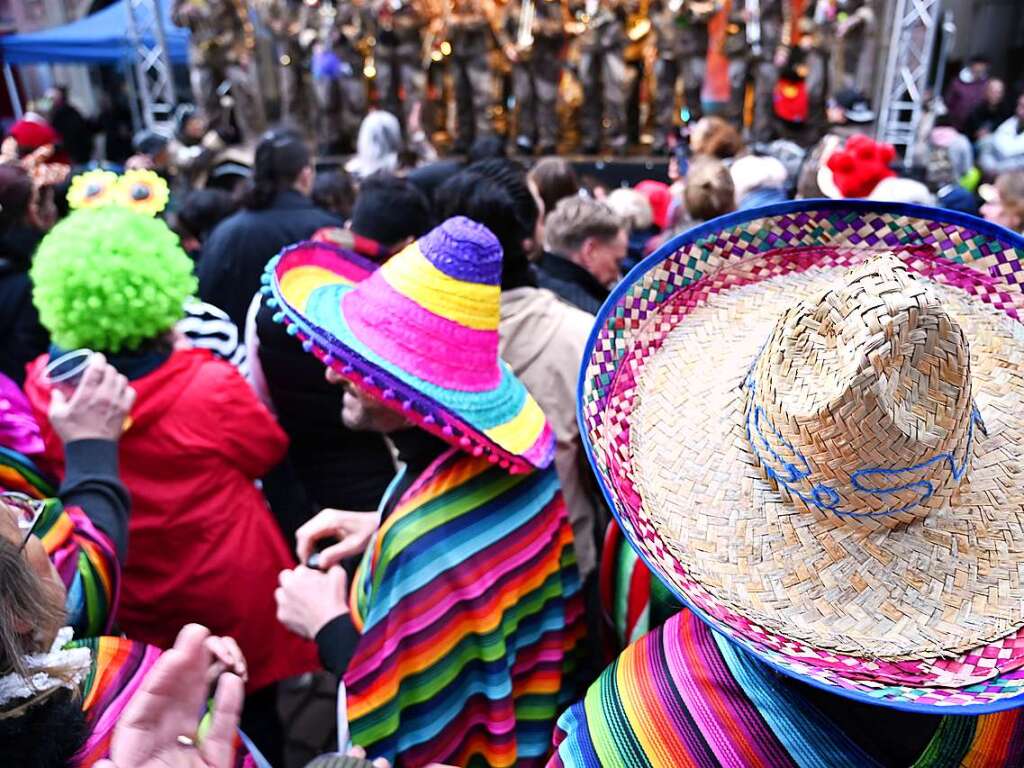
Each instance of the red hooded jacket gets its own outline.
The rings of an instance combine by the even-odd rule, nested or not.
[[[121,478],[132,496],[128,547],[116,624],[131,638],[169,648],[182,626],[193,621],[208,626],[214,634],[234,637],[248,660],[248,691],[319,667],[315,646],[290,632],[276,620],[274,593],[280,571],[295,564],[255,481],[283,458],[288,439],[236,369],[203,350],[175,351],[158,369],[132,382],[138,396],[119,446]],[[64,473],[62,446],[46,417],[51,392],[39,375],[49,359],[45,354],[30,365],[25,389],[44,433],[46,459],[61,478]]]

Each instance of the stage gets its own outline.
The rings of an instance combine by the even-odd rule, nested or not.
[[[646,179],[652,179],[668,183],[668,158],[642,155],[619,157],[607,156],[559,155],[572,164],[581,180],[591,177],[598,180],[609,189],[624,186],[632,186]],[[349,157],[336,155],[317,158],[317,169],[327,170],[342,167]],[[511,158],[519,161],[529,168],[539,157],[512,154]],[[448,159],[454,156],[447,156],[440,159]]]

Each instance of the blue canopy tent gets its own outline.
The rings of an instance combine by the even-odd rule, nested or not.
[[[24,34],[0,36],[0,54],[5,64],[116,64],[133,58],[134,51],[128,36],[128,13],[124,0],[119,0],[104,9],[65,25]],[[164,0],[158,4],[162,15],[168,55],[172,64],[187,64],[188,32],[170,22],[170,0]]]

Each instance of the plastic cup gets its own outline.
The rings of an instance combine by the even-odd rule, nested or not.
[[[69,399],[73,395],[87,368],[91,359],[95,353],[91,350],[83,348],[71,351],[51,361],[43,371],[43,381],[53,389],[58,389]]]

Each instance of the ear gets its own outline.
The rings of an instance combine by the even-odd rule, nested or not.
[[[593,255],[596,244],[596,239],[592,237],[588,237],[581,243],[579,251],[579,261],[580,265],[588,269],[593,259]]]

